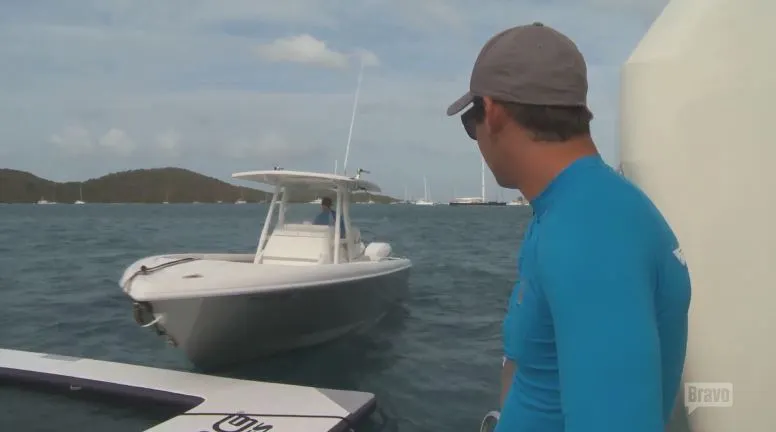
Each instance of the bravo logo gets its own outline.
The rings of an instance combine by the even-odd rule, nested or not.
[[[732,383],[716,382],[689,382],[684,384],[684,402],[688,415],[692,414],[697,408],[705,407],[724,408],[733,406],[733,387]]]

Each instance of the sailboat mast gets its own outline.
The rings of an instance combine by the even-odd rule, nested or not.
[[[483,203],[487,202],[486,201],[485,177],[485,165],[484,158],[481,158],[481,198]]]

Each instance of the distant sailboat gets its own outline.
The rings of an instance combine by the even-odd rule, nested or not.
[[[406,184],[404,187],[404,198],[402,199],[404,200],[391,202],[391,204],[395,205],[402,204],[411,204],[411,202],[408,197],[408,189]]]
[[[507,203],[499,200],[492,201],[488,201],[486,194],[485,171],[485,163],[483,158],[481,161],[481,197],[471,197],[455,198],[448,204],[452,206],[505,206]]]
[[[424,185],[424,197],[425,198],[416,200],[414,203],[416,205],[433,206],[435,203],[429,199],[429,190],[426,177],[424,175],[423,179]]]
[[[46,200],[44,196],[40,196],[42,197],[37,201],[37,204],[41,205],[45,205],[56,204],[56,185],[54,188],[52,201],[50,201]]]
[[[83,199],[83,196],[82,185],[83,184],[79,185],[79,199],[74,202],[74,204],[78,205],[82,205],[86,203],[85,202]]]
[[[376,203],[373,199],[371,194],[368,194],[368,201],[360,202],[356,204],[369,205],[376,204]]]

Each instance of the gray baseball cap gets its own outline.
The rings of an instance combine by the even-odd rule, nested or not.
[[[561,106],[577,106],[586,107],[588,87],[586,63],[583,56],[574,42],[561,33],[540,23],[509,28],[495,35],[484,45],[475,62],[470,80],[470,90],[447,108],[447,116],[455,115],[472,103],[475,97],[488,96],[500,101],[536,105]]]

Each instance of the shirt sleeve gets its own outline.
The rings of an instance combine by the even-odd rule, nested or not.
[[[515,335],[517,319],[516,315],[518,312],[515,307],[516,295],[519,289],[519,282],[517,282],[513,288],[512,292],[508,300],[507,312],[502,325],[502,334],[504,353],[504,358],[512,361],[516,361],[516,337]]]
[[[329,223],[329,214],[325,212],[320,212],[315,218],[313,222],[314,225],[328,225]]]
[[[518,309],[516,307],[516,297],[520,289],[521,279],[523,271],[523,264],[525,251],[529,246],[533,231],[535,220],[532,218],[525,231],[517,259],[517,273],[518,279],[513,288],[507,303],[507,309],[502,326],[502,334],[505,360],[516,361],[517,351],[515,346],[517,342],[515,333],[516,331]]]
[[[538,246],[539,283],[546,296],[555,331],[562,406],[568,432],[613,431],[644,432],[663,432],[665,427],[663,420],[660,345],[653,296],[653,281],[656,276],[649,254],[649,239],[636,232],[623,232],[613,236],[611,227],[567,224],[566,228],[550,230]]]

